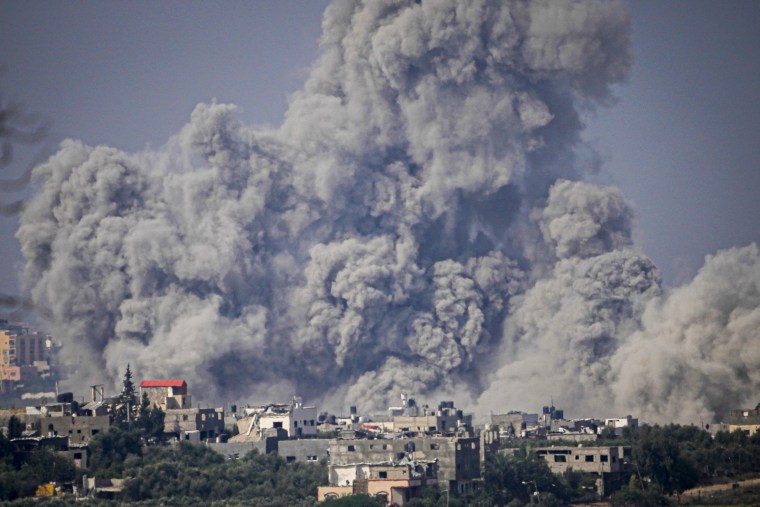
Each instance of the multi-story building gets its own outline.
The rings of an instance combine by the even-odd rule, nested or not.
[[[48,358],[47,350],[48,350],[47,344],[49,337],[40,333],[24,333],[16,336],[16,361],[19,366],[31,366],[38,362],[47,362]]]
[[[17,341],[17,334],[8,330],[0,330],[0,389],[4,392],[9,391],[13,382],[17,382],[21,380],[21,371],[17,361],[17,351],[16,347]]]
[[[179,379],[167,379],[165,380],[143,380],[140,385],[141,397],[144,393],[148,398],[151,405],[160,407],[164,412],[168,409],[181,409],[191,407],[191,398],[188,394],[188,388],[185,380]]]
[[[145,394],[152,405],[160,408],[165,412],[164,423],[164,433],[174,433],[180,439],[192,440],[196,438],[202,440],[214,438],[224,432],[224,410],[220,408],[201,408],[192,406],[192,397],[188,393],[187,383],[181,379],[163,379],[161,380],[143,380],[140,385],[141,395]]]
[[[574,447],[556,446],[535,449],[535,453],[538,458],[544,460],[554,474],[560,475],[569,469],[582,472],[592,473],[597,476],[597,493],[601,496],[608,495],[612,490],[619,488],[623,472],[627,470],[626,460],[630,457],[630,447],[609,446],[591,447]]]
[[[437,436],[420,436],[416,437],[388,439],[338,439],[330,442],[330,465],[350,465],[358,463],[370,463],[397,462],[404,459],[430,461],[437,460],[437,481],[446,489],[455,490],[461,493],[472,489],[481,476],[481,466],[480,439],[475,437]]]

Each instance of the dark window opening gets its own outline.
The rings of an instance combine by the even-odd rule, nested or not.
[[[585,457],[585,461],[588,462],[594,462],[595,460],[593,455],[586,455]]]
[[[379,478],[382,479],[387,479],[387,471],[380,471],[379,474]]]

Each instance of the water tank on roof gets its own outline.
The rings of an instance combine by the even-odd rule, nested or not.
[[[66,392],[58,394],[57,398],[57,402],[60,403],[72,403],[73,401],[73,393],[71,392]]]

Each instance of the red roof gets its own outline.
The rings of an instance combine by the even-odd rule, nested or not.
[[[187,385],[185,381],[181,379],[170,379],[166,380],[143,380],[140,385],[140,387],[186,387]]]

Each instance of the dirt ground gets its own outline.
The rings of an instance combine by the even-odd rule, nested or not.
[[[687,490],[680,496],[685,497],[698,497],[704,495],[708,495],[712,493],[755,485],[760,485],[760,478],[754,478],[723,484],[719,484],[707,486],[703,486]]]

